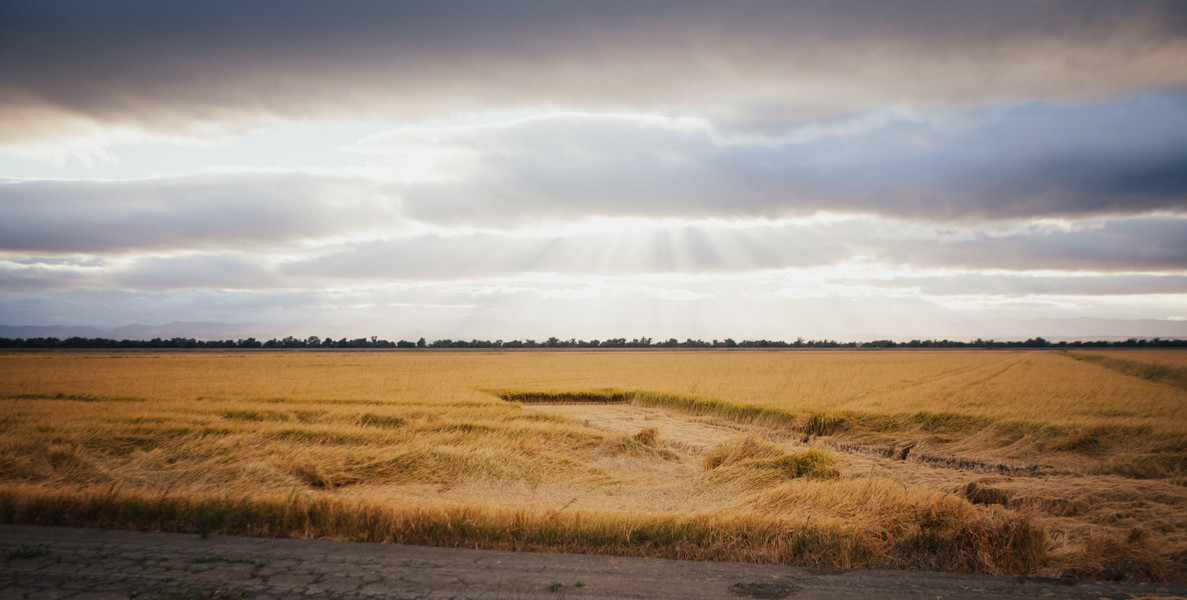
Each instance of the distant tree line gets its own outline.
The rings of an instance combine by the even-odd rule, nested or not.
[[[429,342],[423,337],[416,341],[389,341],[375,337],[351,339],[313,336],[303,338],[289,337],[260,341],[253,337],[233,340],[198,340],[191,338],[180,338],[140,340],[70,337],[0,338],[0,348],[71,348],[149,349],[158,348],[198,349],[242,349],[265,348],[277,349],[360,348],[385,349],[441,349],[462,348],[485,349],[588,348],[1120,348],[1187,348],[1187,339],[1130,339],[1123,341],[1095,341],[1051,342],[1041,337],[1020,341],[975,340],[970,342],[949,340],[914,340],[907,342],[880,340],[865,342],[797,339],[791,342],[765,339],[736,341],[730,338],[709,341],[689,339],[681,341],[674,338],[658,341],[648,338],[594,340],[562,339],[551,337],[545,340],[463,340],[441,339]]]

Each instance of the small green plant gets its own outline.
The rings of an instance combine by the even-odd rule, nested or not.
[[[556,593],[562,590],[564,586],[562,582],[554,580],[550,583],[549,588],[550,592]]]
[[[579,588],[581,588],[585,586],[584,582],[581,580],[576,580],[574,584],[574,587]]]
[[[8,552],[8,558],[31,558],[43,556],[49,553],[48,547],[41,545],[23,544],[19,547]]]
[[[815,545],[824,545],[818,533],[814,531],[803,530],[794,538],[792,548],[793,554],[798,557],[807,555]]]

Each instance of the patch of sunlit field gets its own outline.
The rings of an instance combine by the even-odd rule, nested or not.
[[[1033,573],[1143,579],[1181,578],[1182,557],[1157,548],[1165,538],[1187,548],[1187,526],[1179,515],[1152,515],[1103,538],[1074,523],[1057,532],[1025,503],[989,500],[926,476],[859,472],[845,447],[908,448],[989,468],[1057,467],[1065,472],[1181,488],[1187,450],[1187,389],[1176,383],[1187,362],[1178,354],[1029,351],[604,352],[192,352],[14,353],[0,355],[0,521],[280,536],[307,536],[477,547],[751,561],[831,567],[869,566],[994,573]],[[620,402],[663,426],[621,432],[599,425],[598,416],[577,418],[524,402]]]

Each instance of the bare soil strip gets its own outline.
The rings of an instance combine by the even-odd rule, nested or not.
[[[113,599],[117,598],[258,599],[299,597],[310,598],[646,598],[687,600],[733,598],[779,599],[888,598],[958,598],[1005,599],[1041,597],[1056,599],[1122,598],[1166,599],[1187,597],[1187,586],[1174,584],[1126,584],[1056,579],[961,575],[881,570],[818,570],[775,566],[557,554],[537,554],[310,540],[249,538],[100,530],[0,525],[0,598]]]

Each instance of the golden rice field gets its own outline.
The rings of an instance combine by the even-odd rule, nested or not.
[[[419,544],[764,562],[829,567],[859,566],[1140,580],[1187,580],[1187,351],[1165,350],[1087,351],[942,351],[242,352],[19,352],[0,354],[0,521],[272,536],[303,536]]]

